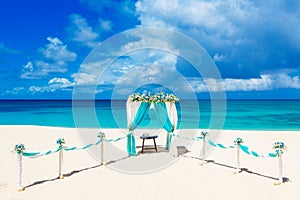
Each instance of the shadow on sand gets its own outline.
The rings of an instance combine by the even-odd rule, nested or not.
[[[266,175],[256,172],[250,170],[246,168],[241,168],[240,174],[244,172],[247,173],[261,177],[274,180],[278,180],[278,178]],[[147,154],[162,152],[168,153],[168,150],[165,149],[165,146],[159,146],[158,144],[157,148],[157,152],[151,148],[143,152],[145,153],[141,153],[141,151],[137,151],[137,155],[148,153]],[[75,174],[79,173],[96,168],[100,167],[102,165],[101,164],[90,167],[84,168],[85,169],[74,170],[68,173],[64,174],[64,177],[69,177]],[[187,158],[201,160],[200,158],[189,156],[183,155],[189,152],[187,148],[184,146],[179,146],[177,147],[178,151],[178,155]],[[59,179],[59,176],[55,178],[38,181],[35,182],[29,185],[25,186],[24,190],[25,189],[38,185],[43,184],[48,182],[52,182]],[[233,169],[237,169],[233,166],[232,166],[217,162],[213,160],[205,160],[208,164],[212,164],[227,168]],[[130,156],[125,156],[125,157],[108,162],[107,164],[111,164],[130,158]],[[290,178],[284,177],[283,178],[283,182],[291,182]]]
[[[274,177],[266,175],[256,172],[253,171],[246,168],[241,168],[241,171],[238,173],[243,173],[243,172],[254,175],[265,178],[273,180],[277,180],[278,182],[278,178],[276,177]],[[213,160],[205,160],[208,164],[210,163],[216,165],[232,169],[236,169],[236,167],[229,165],[217,162]],[[287,177],[283,177],[283,183],[287,182],[291,182],[291,180]],[[195,159],[200,160],[202,159],[195,157],[191,156],[187,156],[183,155],[183,157]]]

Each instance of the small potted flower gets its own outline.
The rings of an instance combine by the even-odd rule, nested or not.
[[[64,138],[61,138],[57,139],[56,143],[61,146],[64,144],[65,144],[65,142]]]
[[[22,154],[23,152],[24,150],[25,152],[25,148],[24,144],[16,144],[14,149],[14,153],[15,152],[18,154]]]
[[[283,150],[287,150],[287,146],[284,146],[286,145],[282,142],[275,142],[273,145],[273,149],[275,149],[276,154],[279,155],[283,154]]]
[[[106,136],[104,132],[100,131],[97,135],[97,137],[101,139],[105,138],[105,136]]]
[[[235,145],[239,145],[244,142],[242,138],[239,137],[237,138],[236,139],[234,142]]]

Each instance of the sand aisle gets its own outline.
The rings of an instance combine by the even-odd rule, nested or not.
[[[67,141],[67,145],[74,146],[83,146],[76,130],[71,128],[42,127],[36,126],[0,126],[0,156],[1,160],[0,181],[0,199],[32,200],[39,199],[141,199],[219,199],[252,199],[270,199],[275,200],[290,199],[299,199],[300,177],[300,150],[299,146],[300,136],[300,131],[281,132],[267,131],[223,131],[219,143],[231,145],[234,139],[239,136],[243,138],[246,145],[258,152],[267,153],[272,152],[272,144],[276,141],[283,141],[288,146],[288,150],[283,156],[283,163],[284,167],[283,174],[287,182],[279,186],[272,185],[278,177],[278,158],[258,158],[241,153],[241,166],[245,170],[237,175],[233,175],[236,159],[236,149],[225,149],[215,148],[206,159],[212,161],[203,166],[199,166],[200,142],[196,142],[186,147],[188,152],[181,155],[177,161],[166,167],[153,173],[139,174],[139,175],[124,173],[114,170],[110,166],[116,167],[134,165],[135,161],[140,161],[144,159],[155,159],[170,155],[164,152],[142,154],[132,158],[126,158],[126,140],[122,140],[114,144],[123,152],[123,159],[113,162],[107,166],[99,166],[99,162],[95,159],[85,150],[65,152],[64,156],[63,171],[65,175],[64,180],[56,179],[58,171],[58,153],[36,159],[23,158],[23,184],[26,189],[22,192],[18,192],[16,187],[17,165],[16,155],[10,152],[16,143],[24,143],[28,151],[45,151],[56,148],[56,138],[63,137]],[[125,130],[113,129],[105,129],[108,138],[113,138],[124,136]],[[164,136],[159,136],[158,145],[164,145]],[[181,134],[192,135],[194,130],[184,130]],[[137,146],[141,146],[141,141],[137,139]]]

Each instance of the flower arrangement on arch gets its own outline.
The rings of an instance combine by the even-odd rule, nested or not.
[[[180,100],[179,99],[179,98],[173,94],[166,94],[163,92],[157,93],[153,95],[152,94],[151,92],[147,92],[149,93],[144,93],[142,94],[138,93],[134,93],[130,95],[130,101],[135,102],[144,102],[151,103],[166,102],[170,102],[174,103]]]

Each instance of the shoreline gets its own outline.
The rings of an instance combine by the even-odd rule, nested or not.
[[[183,154],[175,161],[168,165],[153,172],[134,174],[121,172],[115,169],[128,169],[123,167],[134,167],[134,163],[140,161],[147,161],[160,162],[162,158],[168,158],[169,154],[165,152],[138,154],[138,156],[124,159],[111,159],[115,160],[106,166],[99,166],[99,161],[91,156],[90,152],[85,150],[71,151],[64,154],[63,172],[65,176],[63,180],[57,179],[58,161],[58,153],[35,159],[23,158],[23,183],[25,191],[17,193],[16,180],[16,155],[11,152],[15,144],[24,142],[28,152],[40,151],[44,152],[57,147],[56,140],[61,137],[65,138],[67,146],[82,146],[82,138],[79,138],[76,128],[68,128],[25,125],[18,126],[14,125],[0,125],[0,156],[5,164],[1,166],[0,175],[0,199],[21,199],[30,200],[43,198],[44,199],[95,199],[101,197],[105,199],[192,199],[201,198],[222,199],[269,199],[278,200],[283,198],[290,199],[297,199],[298,189],[300,185],[300,160],[296,158],[300,153],[298,146],[300,139],[300,131],[255,131],[223,130],[218,142],[229,146],[236,137],[242,137],[246,145],[258,152],[272,152],[272,144],[277,141],[283,141],[288,147],[288,151],[283,154],[283,175],[285,182],[279,186],[272,185],[278,177],[278,158],[259,158],[241,153],[241,167],[243,171],[237,175],[233,174],[236,163],[236,149],[229,149],[213,148],[206,157],[208,163],[203,166],[199,166],[200,158],[201,143],[196,141],[192,142],[185,142],[177,139],[179,147],[185,145],[188,151]],[[101,129],[107,134],[107,138],[115,138],[124,135],[119,129]],[[111,144],[118,149],[126,155],[126,139]],[[162,147],[165,143],[165,135],[161,132],[156,142]],[[96,141],[95,133],[100,129],[87,129],[92,136],[90,141]],[[195,129],[182,130],[182,134],[189,136],[194,134]],[[137,151],[140,151],[141,140],[136,136]],[[109,152],[110,145],[106,145],[106,152]],[[137,135],[143,132],[145,130],[137,130]],[[95,152],[99,152],[98,146]]]
[[[107,130],[111,130],[109,129],[116,130],[127,130],[127,128],[120,128],[112,127],[114,128],[105,127],[101,128],[100,126],[99,128],[93,127],[73,127],[57,126],[39,125],[30,125],[32,124],[26,125],[21,124],[19,125],[0,125],[0,129],[2,127],[38,127],[53,128],[72,129],[90,129]],[[271,130],[249,129],[216,129],[198,128],[181,128],[175,130],[184,130],[182,131],[189,130],[211,130],[228,131],[234,131],[247,132],[251,131],[256,132],[293,132],[300,133],[300,129],[298,130]],[[138,128],[135,130],[156,130],[160,128],[158,128]]]

